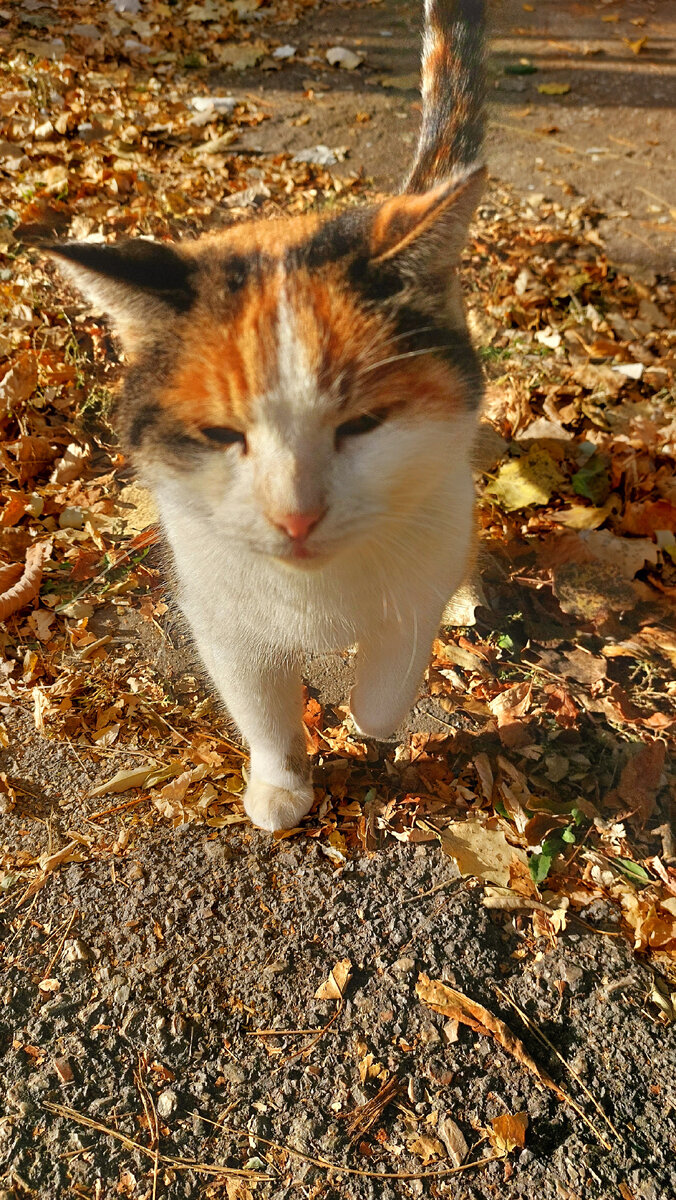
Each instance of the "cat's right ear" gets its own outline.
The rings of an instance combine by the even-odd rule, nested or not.
[[[79,242],[52,243],[43,248],[54,258],[64,275],[89,299],[108,314],[126,349],[134,351],[165,326],[170,315],[187,312],[195,300],[192,262],[173,246],[138,238],[114,244]]]

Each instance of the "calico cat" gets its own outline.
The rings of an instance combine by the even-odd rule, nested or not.
[[[467,228],[482,190],[483,4],[480,0],[426,0],[422,74],[423,119],[417,153],[405,190],[384,202],[325,218],[321,214],[246,223],[178,245],[140,240],[114,244],[65,243],[50,248],[77,287],[109,313],[130,361],[119,409],[124,439],[141,477],[154,494],[177,577],[177,594],[205,666],[251,750],[245,809],[254,824],[271,831],[294,826],[312,808],[313,792],[302,722],[301,656],[357,645],[356,684],[349,700],[354,721],[362,735],[382,739],[400,725],[414,702],[446,602],[465,578],[473,544],[473,492],[470,459],[482,391],[481,372],[466,329],[457,271]]]

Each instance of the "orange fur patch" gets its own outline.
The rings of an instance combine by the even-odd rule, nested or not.
[[[299,269],[287,280],[275,267],[286,251],[314,233],[321,222],[314,216],[270,223],[256,222],[201,239],[189,248],[209,279],[195,308],[181,324],[182,348],[173,377],[161,395],[161,404],[191,429],[225,425],[245,432],[251,420],[251,405],[275,386],[279,345],[279,309],[284,284],[310,369],[316,376],[319,394],[333,396],[332,410],[343,419],[390,405],[396,396],[418,414],[448,411],[462,395],[461,381],[453,379],[453,370],[431,353],[396,361],[405,344],[395,336],[384,312],[365,308],[352,291],[339,264],[331,264],[318,274]],[[377,246],[406,242],[461,190],[442,185],[426,196],[402,196],[385,203],[377,219],[372,242]],[[217,269],[225,254],[264,253],[270,264],[263,277],[246,283],[234,300],[224,295]]]

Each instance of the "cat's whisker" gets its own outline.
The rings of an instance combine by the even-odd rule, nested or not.
[[[361,379],[366,375],[384,366],[400,361],[428,354],[432,354],[442,350],[449,350],[449,343],[443,343],[437,345],[406,352],[388,357],[368,366],[357,374],[357,379]]]

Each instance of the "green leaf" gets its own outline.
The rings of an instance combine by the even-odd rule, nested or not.
[[[594,505],[602,505],[610,494],[611,486],[607,465],[607,460],[601,455],[595,453],[581,469],[572,476],[572,482],[574,490],[577,494],[591,500]]]
[[[538,69],[535,65],[529,62],[524,61],[515,63],[505,65],[503,69],[505,75],[528,75],[536,73]]]
[[[506,650],[512,654],[516,648],[513,641],[509,634],[505,633],[501,633],[496,640],[498,647]]]
[[[529,859],[529,869],[531,877],[534,883],[538,885],[545,880],[550,870],[554,855],[543,852],[531,855]]]
[[[576,840],[575,834],[571,826],[568,826],[561,831],[561,837],[564,842],[570,844],[574,844]]]
[[[611,860],[618,870],[631,882],[640,886],[644,886],[651,882],[651,877],[647,871],[635,861],[618,857]]]

